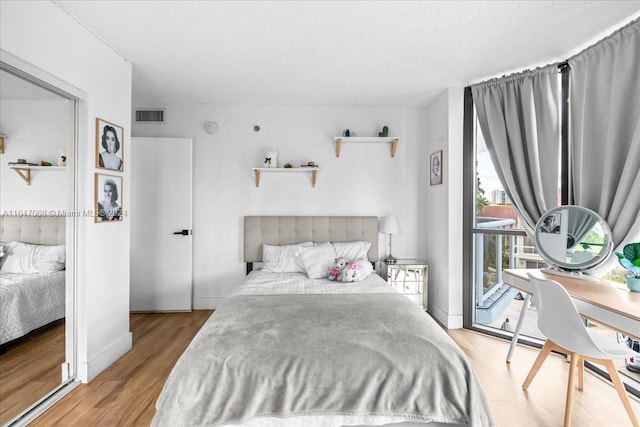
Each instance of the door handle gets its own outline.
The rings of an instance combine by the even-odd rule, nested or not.
[[[185,235],[185,236],[189,235],[189,230],[185,229],[183,229],[183,230],[172,233],[175,235]]]

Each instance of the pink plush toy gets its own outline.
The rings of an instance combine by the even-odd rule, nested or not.
[[[328,279],[331,280],[336,280],[339,276],[341,272],[340,271],[337,267],[332,267],[329,273]]]
[[[341,281],[343,272],[349,262],[342,257],[340,257],[335,259],[334,264],[329,272],[328,279],[333,280]]]
[[[341,275],[340,280],[344,282],[355,282],[363,280],[367,277],[373,272],[373,268],[370,262],[366,260],[358,260],[353,262],[349,262]]]

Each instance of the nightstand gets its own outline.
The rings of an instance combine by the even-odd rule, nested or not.
[[[396,263],[390,265],[381,260],[381,277],[386,279],[389,284],[401,293],[416,303],[417,305],[426,310],[428,305],[428,266],[425,261],[414,259],[398,259]]]

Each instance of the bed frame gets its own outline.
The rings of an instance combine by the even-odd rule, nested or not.
[[[279,245],[286,245],[309,241],[320,242],[327,242],[369,241],[372,243],[367,255],[370,262],[374,263],[378,261],[378,217],[374,216],[244,216],[244,260],[247,274],[252,271],[254,262],[263,262],[262,244]]]
[[[42,216],[0,216],[0,242],[19,241],[32,244],[47,245],[64,245],[66,241],[65,226],[66,218],[61,216],[50,217]]]

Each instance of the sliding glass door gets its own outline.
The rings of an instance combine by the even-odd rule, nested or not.
[[[473,203],[469,203],[473,210],[471,217],[471,265],[469,290],[472,297],[470,301],[467,317],[469,325],[498,334],[504,334],[513,330],[523,304],[523,295],[503,282],[503,273],[505,269],[523,268],[539,268],[545,265],[537,252],[534,244],[523,229],[517,213],[500,182],[474,112],[473,117],[473,128],[472,150],[467,150],[473,157],[471,161],[474,185],[470,192]],[[535,310],[527,310],[522,333],[535,339],[543,338],[536,326]]]

